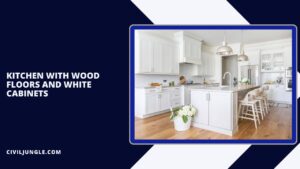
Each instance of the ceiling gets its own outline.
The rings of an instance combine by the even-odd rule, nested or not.
[[[200,38],[208,45],[214,46],[219,45],[220,45],[223,40],[224,36],[224,31],[226,35],[226,39],[228,43],[237,43],[241,42],[241,30],[229,30],[223,31],[225,30],[187,30],[186,32],[190,33]],[[243,30],[243,40],[245,44],[255,43],[269,41],[282,39],[291,38],[291,31],[289,30]],[[177,30],[151,30],[152,33],[159,34],[162,36],[168,37],[169,38],[173,37],[174,33],[179,31]]]

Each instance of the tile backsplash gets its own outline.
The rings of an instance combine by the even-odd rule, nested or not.
[[[149,86],[151,82],[159,83],[163,83],[163,80],[167,80],[167,84],[168,83],[172,81],[174,81],[176,86],[179,82],[179,76],[177,75],[139,75],[141,74],[137,75],[136,73],[135,78],[135,86],[138,87],[142,87]]]

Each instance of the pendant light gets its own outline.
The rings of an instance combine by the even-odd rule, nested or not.
[[[224,32],[224,41],[222,42],[222,46],[218,47],[217,50],[216,54],[220,55],[224,55],[222,56],[227,55],[231,55],[233,50],[232,49],[231,47],[227,45],[225,33],[225,30]]]
[[[243,31],[241,31],[241,38],[240,51],[240,55],[238,56],[238,60],[239,62],[244,61],[248,61],[248,57],[245,53],[244,51],[243,36]]]

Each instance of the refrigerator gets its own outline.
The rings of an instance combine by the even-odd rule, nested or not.
[[[240,67],[241,69],[241,78],[240,80],[244,78],[248,78],[248,81],[249,79],[251,85],[260,85],[260,79],[259,66],[257,65],[244,65]]]

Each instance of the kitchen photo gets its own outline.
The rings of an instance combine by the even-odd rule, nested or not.
[[[134,104],[131,104],[130,123],[132,142],[140,140],[152,140],[160,142],[167,140],[186,141],[200,140],[205,141],[218,140],[223,141],[256,140],[260,143],[274,142],[283,143],[295,140],[296,97],[294,88],[296,72],[296,63],[296,53],[295,26],[258,26],[213,26],[209,27],[193,26],[180,28],[175,26],[143,26],[140,30],[138,26],[132,30],[131,35],[131,73],[131,100]]]

